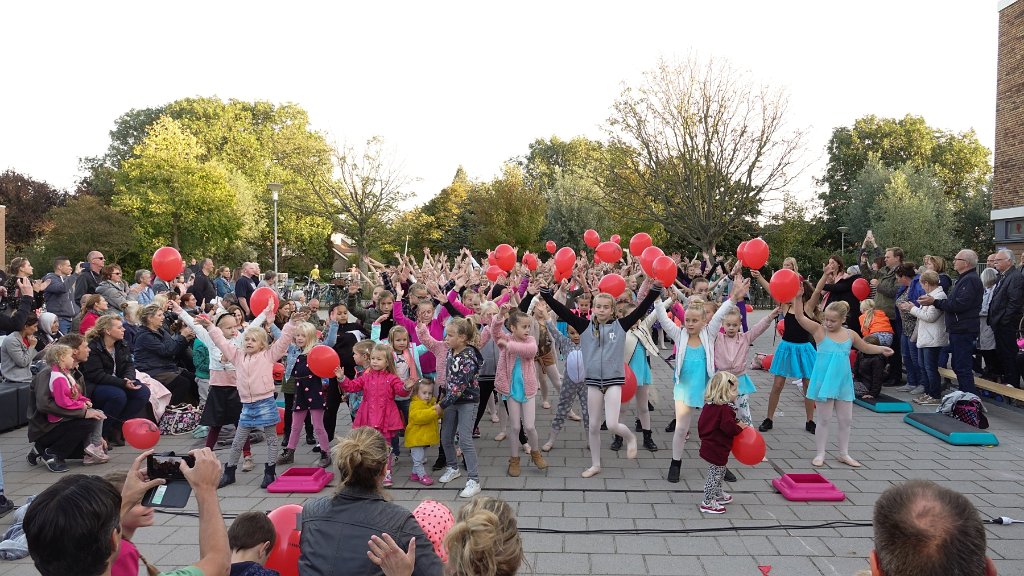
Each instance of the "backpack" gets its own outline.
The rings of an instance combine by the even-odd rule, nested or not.
[[[979,399],[957,401],[953,407],[951,416],[960,421],[980,429],[988,429],[989,423],[984,413],[984,409]]]

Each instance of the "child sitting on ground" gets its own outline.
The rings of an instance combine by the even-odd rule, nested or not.
[[[857,352],[854,369],[854,384],[856,396],[863,400],[875,399],[880,395],[885,377],[886,358],[880,354],[868,354],[864,352]],[[867,344],[880,345],[878,334],[870,334],[863,339]]]

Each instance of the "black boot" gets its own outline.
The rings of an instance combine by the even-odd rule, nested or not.
[[[217,488],[220,488],[235,483],[235,473],[238,466],[225,465],[223,473],[220,481]]]
[[[272,483],[276,480],[276,464],[265,464],[265,467],[263,480],[260,486],[263,489],[265,489]]]
[[[613,441],[611,445],[611,450],[615,451],[619,451],[623,444],[623,439],[620,435],[615,435]]]
[[[674,460],[674,458],[671,462],[670,467],[668,472],[667,481],[671,483],[678,483],[680,480],[680,476],[681,460]]]
[[[665,428],[665,432],[668,433],[674,433],[676,426],[676,422],[673,418]]]
[[[737,481],[737,479],[731,470],[728,469],[727,468],[723,477],[723,480],[729,482],[733,482]]]
[[[642,425],[639,418],[635,418],[635,430],[636,432],[640,432],[644,429],[642,429]]]
[[[805,431],[810,432],[808,433],[814,434],[816,431],[816,422],[812,420],[805,422]]]
[[[658,451],[658,446],[652,437],[652,430],[643,430],[643,447],[648,450],[652,452]]]

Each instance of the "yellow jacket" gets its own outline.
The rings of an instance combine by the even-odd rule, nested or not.
[[[435,402],[432,398],[428,403],[417,396],[413,396],[409,409],[408,422],[405,432],[405,447],[417,447],[437,445],[440,443],[439,418],[434,408]]]

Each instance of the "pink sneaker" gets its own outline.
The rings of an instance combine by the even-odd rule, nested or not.
[[[409,480],[413,482],[418,482],[422,479],[419,475],[414,472],[409,475]]]
[[[84,449],[85,455],[93,457],[91,463],[104,463],[109,461],[109,457],[103,450],[102,446],[94,444],[89,444]]]
[[[717,498],[718,504],[723,505],[731,503],[733,499],[732,495],[728,493],[722,492],[722,495]]]
[[[383,487],[389,487],[393,486],[393,483],[392,474],[390,470],[388,470],[382,483]]]
[[[726,508],[714,502],[710,503],[711,504],[701,503],[699,506],[700,512],[704,513],[715,514],[721,514],[726,512]]]
[[[427,486],[431,486],[434,482],[432,478],[427,474],[423,474],[425,475],[420,476],[418,480],[422,485]]]

